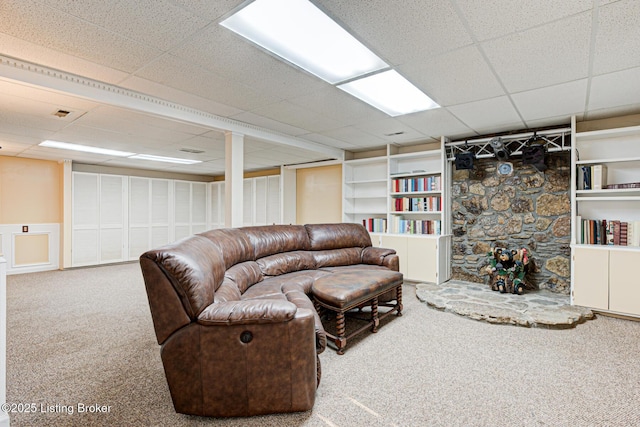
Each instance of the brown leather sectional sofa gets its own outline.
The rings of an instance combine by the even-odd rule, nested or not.
[[[310,294],[314,281],[342,271],[398,271],[398,258],[394,250],[372,247],[370,237],[365,228],[357,224],[317,224],[313,225],[280,225],[211,230],[143,254],[140,260],[155,330],[174,407],[177,412],[205,416],[245,416],[270,413],[304,411],[312,408],[320,378],[319,354],[326,348],[326,335]],[[391,292],[386,299],[395,298]]]

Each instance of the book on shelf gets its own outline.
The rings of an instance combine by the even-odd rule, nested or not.
[[[593,165],[585,165],[580,167],[581,172],[578,176],[578,190],[600,190],[608,188],[607,183],[608,170],[606,165],[600,164],[595,164]]]
[[[411,234],[434,235],[441,235],[441,220],[421,220],[405,219],[398,217],[392,217],[390,227],[390,232],[397,234]]]
[[[430,197],[402,197],[394,198],[393,210],[396,212],[436,212],[441,210],[442,200],[440,196],[432,196]]]
[[[392,186],[393,192],[399,193],[402,192],[416,192],[437,191],[441,190],[441,176],[427,176],[429,177],[405,178],[397,178],[392,180]]]
[[[363,225],[369,232],[376,232],[385,233],[387,230],[387,220],[383,218],[369,218],[361,220]]]
[[[581,244],[605,245],[628,246],[640,247],[640,221],[632,221],[610,220],[604,219],[600,220],[584,219],[579,216],[576,217],[578,228],[576,231],[576,241]]]
[[[640,188],[640,182],[636,182],[632,183],[628,183],[612,184],[608,184],[602,187],[605,189],[619,189]]]

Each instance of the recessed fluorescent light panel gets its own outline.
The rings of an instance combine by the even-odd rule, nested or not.
[[[144,154],[137,154],[129,157],[129,158],[134,159],[147,160],[163,162],[182,164],[195,164],[202,162],[199,160],[195,160],[176,158],[159,156]]]
[[[434,101],[394,70],[389,70],[380,73],[339,85],[337,87],[386,113],[393,117],[405,114],[413,113],[439,107]]]
[[[69,143],[49,140],[45,140],[39,144],[40,146],[61,149],[85,152],[99,154],[122,157],[128,157],[134,155],[135,153],[101,148],[97,147]]]
[[[256,0],[222,22],[222,25],[273,53],[328,82],[334,84],[389,67],[384,61],[372,52],[308,0]]]

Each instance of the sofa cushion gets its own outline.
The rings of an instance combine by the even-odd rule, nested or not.
[[[250,287],[263,279],[263,275],[259,265],[254,261],[248,261],[234,265],[225,272],[225,277],[235,283],[241,295]]]
[[[292,272],[303,270],[316,269],[316,263],[313,255],[307,251],[294,251],[290,252],[280,253],[261,258],[257,260],[257,264],[264,275],[269,276],[277,276]]]
[[[361,262],[361,256],[362,248],[358,247],[354,247],[352,248],[348,248],[314,251],[311,252],[315,261],[317,268],[358,264]]]
[[[244,232],[250,241],[254,251],[255,260],[271,255],[279,253],[301,250],[307,250],[310,248],[309,237],[304,227],[300,225],[274,225],[270,226],[261,226],[245,227],[238,229]]]
[[[372,246],[370,236],[365,227],[360,224],[348,223],[342,223],[338,224],[309,224],[304,226],[309,236],[311,250],[321,250],[336,249],[352,247],[367,247]]]
[[[221,286],[217,289],[215,293],[214,300],[217,304],[219,302],[236,301],[241,299],[241,294],[236,283],[228,278],[225,278]]]

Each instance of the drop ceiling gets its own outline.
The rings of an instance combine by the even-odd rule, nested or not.
[[[438,109],[392,118],[311,75],[283,62],[220,26],[219,22],[245,3],[238,0],[75,0],[3,0],[0,9],[0,155],[56,160],[69,159],[77,162],[210,175],[224,174],[225,130],[245,134],[245,170],[258,170],[286,164],[306,163],[341,157],[343,150],[358,151],[378,148],[388,144],[411,145],[438,141],[442,135],[457,139],[510,131],[568,124],[572,114],[583,120],[640,112],[640,2],[633,0],[540,0],[534,1],[488,0],[311,0],[398,71],[442,106]],[[45,138],[139,153],[202,160],[197,165],[176,165],[43,148],[37,145]],[[54,115],[60,109],[71,112],[63,119]]]

